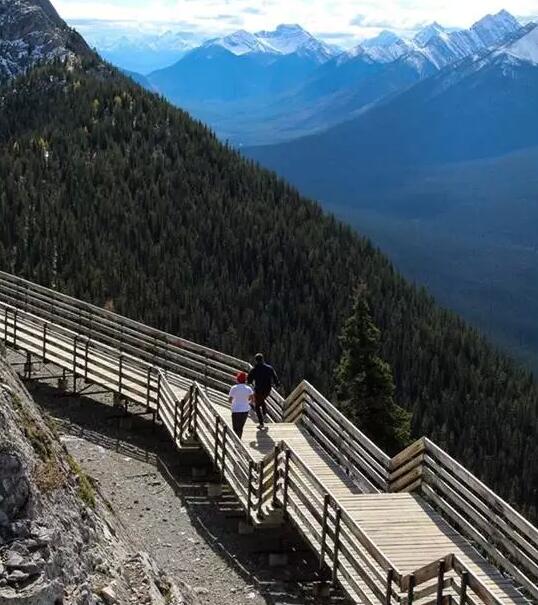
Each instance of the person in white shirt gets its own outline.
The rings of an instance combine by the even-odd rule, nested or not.
[[[229,396],[229,401],[231,405],[232,415],[232,423],[233,429],[240,439],[251,408],[254,397],[254,392],[252,388],[246,384],[247,378],[247,374],[243,372],[239,372],[236,376],[237,384],[230,389]]]

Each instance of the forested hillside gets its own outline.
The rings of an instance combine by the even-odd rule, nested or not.
[[[536,520],[538,477],[538,390],[531,377],[489,346],[477,334],[399,277],[386,259],[365,240],[323,212],[274,175],[260,169],[217,141],[213,134],[181,112],[110,69],[86,61],[83,68],[68,71],[59,63],[39,68],[0,92],[0,264],[2,268],[101,305],[112,300],[116,311],[245,358],[262,349],[277,368],[289,388],[304,376],[330,396],[339,355],[338,335],[351,309],[351,293],[359,281],[367,284],[372,312],[383,336],[382,353],[395,371],[397,402],[413,412],[413,433],[431,436]]]

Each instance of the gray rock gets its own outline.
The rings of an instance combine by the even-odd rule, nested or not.
[[[8,569],[16,569],[20,568],[20,565],[24,563],[24,558],[18,552],[10,551],[5,558],[5,564]]]
[[[0,511],[5,514],[1,517],[10,521],[22,516],[29,500],[30,494],[30,486],[23,463],[20,457],[16,452],[0,452]]]
[[[116,593],[116,583],[114,582],[101,589],[100,594],[106,605],[115,605],[120,602]]]
[[[17,569],[13,571],[5,577],[8,583],[9,584],[18,584],[27,580],[30,578],[29,574]]]

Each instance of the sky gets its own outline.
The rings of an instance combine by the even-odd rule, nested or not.
[[[281,23],[297,23],[320,38],[347,46],[376,34],[383,29],[391,29],[399,33],[411,33],[434,21],[451,28],[466,28],[486,14],[497,12],[504,8],[516,16],[528,21],[538,16],[538,0],[51,0],[60,15],[84,34],[97,31],[140,30],[157,33],[168,30],[190,32],[202,38],[218,36],[240,29],[251,31],[274,28]]]

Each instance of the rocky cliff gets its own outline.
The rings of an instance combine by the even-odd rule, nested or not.
[[[38,408],[1,356],[0,361],[0,605],[110,605],[119,604],[175,605],[195,603],[187,586],[179,587],[157,570],[146,554],[135,552],[124,535],[123,527],[109,506],[102,499],[92,482],[68,454],[56,436],[52,423],[42,416]]]
[[[68,26],[59,16],[49,0],[0,0],[0,82],[19,75],[40,61],[52,60],[56,58],[63,59],[92,53],[83,38]]]

